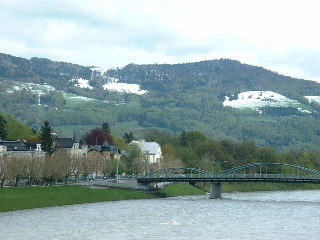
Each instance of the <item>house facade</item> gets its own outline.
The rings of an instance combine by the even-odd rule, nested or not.
[[[103,145],[94,145],[87,148],[88,149],[87,151],[88,159],[100,158],[103,159],[109,159],[114,158],[112,159],[120,160],[121,156],[121,154],[120,150],[117,146],[111,145],[106,141],[105,141]]]
[[[54,140],[54,144],[55,152],[63,152],[72,157],[73,158],[78,158],[82,157],[87,158],[88,147],[86,146],[80,146],[80,143],[75,140],[75,138],[55,138]]]
[[[141,151],[145,160],[146,160],[148,164],[158,164],[160,168],[160,166],[161,162],[163,157],[162,158],[162,153],[161,148],[159,144],[155,142],[147,142],[143,139],[142,139],[138,141],[133,141],[129,144],[133,144],[137,146]]]
[[[43,158],[45,157],[45,153],[41,148],[41,144],[37,144],[19,140],[8,140],[6,141],[0,141],[0,157],[2,157],[6,156],[7,158],[14,157],[24,157],[33,158],[31,157]]]

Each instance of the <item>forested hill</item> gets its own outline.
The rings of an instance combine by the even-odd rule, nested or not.
[[[24,58],[16,57],[6,54],[0,54],[0,79],[17,81],[21,82],[25,82],[43,84],[45,83],[53,86],[58,89],[63,89],[68,86],[72,85],[71,79],[76,78],[81,78],[88,79],[91,74],[90,68],[74,64],[63,62],[58,62],[43,58],[32,58],[29,60]]]
[[[73,79],[78,79],[80,78],[89,80],[93,86],[100,87],[108,81],[109,77],[117,79],[121,82],[128,83],[135,83],[141,85],[142,89],[159,92],[165,91],[166,92],[181,92],[188,91],[195,87],[210,87],[212,94],[218,96],[222,99],[226,96],[246,91],[264,91],[268,90],[277,92],[290,98],[304,101],[303,96],[308,96],[319,95],[320,89],[320,84],[312,81],[307,81],[282,75],[260,67],[240,63],[239,61],[224,59],[203,61],[194,63],[172,64],[152,64],[142,65],[130,64],[122,68],[110,69],[99,78],[92,79],[92,68],[70,63],[53,61],[43,58],[35,58],[27,59],[0,53],[0,79],[22,82],[27,82],[52,85],[57,89],[64,90],[75,85]]]
[[[110,69],[83,66],[40,58],[25,59],[0,53],[0,108],[3,112],[11,114],[35,129],[39,129],[43,121],[49,119],[54,129],[62,135],[72,136],[75,131],[83,134],[89,129],[108,121],[114,132],[120,135],[132,131],[137,136],[141,136],[142,132],[155,128],[179,134],[185,131],[198,130],[215,139],[228,139],[236,141],[253,140],[260,146],[272,146],[281,150],[304,149],[318,149],[320,140],[320,83],[287,77],[263,68],[240,63],[239,61],[224,59],[178,64],[154,64],[142,65],[130,64],[122,68]]]
[[[116,78],[121,82],[136,83],[141,85],[143,89],[158,91],[174,91],[176,90],[181,91],[188,90],[194,87],[203,86],[213,87],[213,93],[223,96],[231,94],[235,94],[246,91],[263,90],[268,90],[277,92],[288,97],[293,98],[310,95],[319,95],[320,89],[320,84],[316,82],[293,78],[279,74],[263,68],[245,64],[243,64],[238,61],[226,59],[219,59],[192,63],[176,64],[154,64],[142,65],[130,64],[120,69],[114,69],[108,70],[106,74],[111,77]]]

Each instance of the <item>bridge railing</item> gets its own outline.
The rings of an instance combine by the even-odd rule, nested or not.
[[[170,174],[167,173],[163,174],[159,174],[140,176],[137,178],[174,178],[178,179],[183,178],[191,178],[195,179],[200,178],[198,179],[207,178],[223,179],[226,178],[252,178],[256,179],[263,178],[284,178],[289,179],[287,178],[300,179],[320,179],[320,175],[314,175],[310,174],[306,175],[300,174],[258,174],[260,173],[254,174],[244,174],[246,173],[240,174]]]

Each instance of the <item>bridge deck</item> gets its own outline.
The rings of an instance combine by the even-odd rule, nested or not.
[[[265,182],[288,183],[309,183],[320,184],[320,176],[310,175],[295,175],[273,174],[243,174],[221,175],[217,175],[195,174],[163,174],[159,175],[140,176],[136,179],[141,183],[162,182]]]

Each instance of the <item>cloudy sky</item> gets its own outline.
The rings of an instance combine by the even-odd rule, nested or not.
[[[109,68],[116,67],[121,67],[129,63],[178,63],[223,58],[237,59],[244,63],[262,66],[286,75],[313,80],[320,80],[320,33],[319,29],[320,17],[319,13],[320,5],[317,0],[305,0],[301,1],[289,0],[183,0],[0,0],[0,52],[28,58],[35,56],[87,65],[92,65]]]

